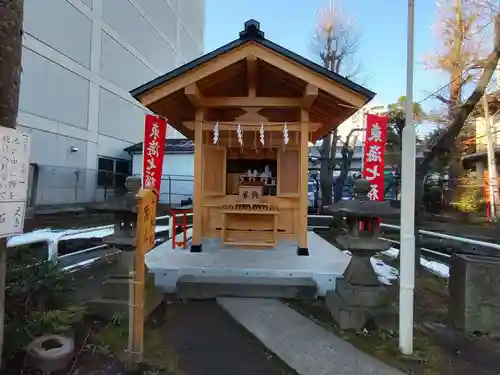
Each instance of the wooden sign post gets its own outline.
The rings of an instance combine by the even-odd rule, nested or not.
[[[138,195],[136,247],[135,270],[131,276],[129,299],[130,306],[129,315],[129,352],[133,362],[138,363],[142,361],[143,356],[145,304],[145,284],[146,280],[145,263],[145,254],[154,247],[155,243],[156,207],[158,199],[156,193],[150,189],[141,189]]]

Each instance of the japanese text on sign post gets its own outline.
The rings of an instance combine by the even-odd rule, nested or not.
[[[145,120],[145,128],[143,148],[143,179],[142,184],[143,188],[156,190],[158,192],[160,191],[162,168],[164,153],[167,123],[165,119],[158,116],[147,114]]]
[[[139,196],[137,230],[137,240],[138,238],[137,249],[141,250],[140,252],[144,254],[152,248],[154,247],[155,241],[156,210],[157,198],[151,189],[142,189],[139,194]]]
[[[137,221],[135,272],[132,287],[133,292],[129,302],[132,309],[129,324],[129,349],[130,353],[134,353],[135,358],[134,362],[141,362],[142,358],[144,340],[145,288],[146,279],[145,264],[145,254],[154,247],[155,243],[156,212],[157,198],[156,194],[150,189],[141,189],[138,197],[139,201],[137,207],[138,216]]]
[[[380,201],[384,200],[384,161],[386,141],[388,118],[385,116],[381,116],[370,114],[368,114],[366,121],[366,136],[364,148],[363,178],[370,182],[370,190],[368,194],[369,199]]]
[[[29,168],[29,135],[4,127],[0,127],[0,238],[22,233],[24,224],[25,208],[27,199]]]

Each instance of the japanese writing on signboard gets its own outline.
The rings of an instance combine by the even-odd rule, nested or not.
[[[29,169],[29,135],[8,128],[0,127],[0,238],[22,233],[24,224],[25,208],[27,197]]]
[[[145,128],[143,148],[143,182],[142,186],[146,189],[154,189],[159,192],[160,191],[162,167],[163,163],[166,132],[167,123],[165,119],[158,116],[147,114],[145,120]]]
[[[149,189],[142,189],[139,194],[138,214],[137,225],[137,250],[143,254],[147,252],[154,247],[155,243],[156,210],[157,198],[155,193]]]
[[[364,147],[363,178],[370,182],[370,189],[368,195],[369,199],[371,200],[384,201],[384,161],[387,130],[388,118],[385,116],[381,116],[370,114],[368,114],[366,121],[366,137]]]

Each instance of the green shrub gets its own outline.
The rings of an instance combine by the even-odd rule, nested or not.
[[[467,213],[478,212],[484,205],[484,199],[482,195],[484,189],[473,179],[469,178],[462,178],[459,186],[457,186],[454,192],[453,196],[453,200],[451,204],[453,208],[460,212]]]
[[[4,356],[8,358],[23,350],[33,338],[43,334],[58,333],[68,333],[74,325],[82,320],[84,308],[75,306],[66,306],[64,299],[65,294],[71,291],[71,278],[69,273],[62,271],[53,263],[39,260],[36,255],[36,250],[32,248],[19,247],[8,250],[6,286]]]

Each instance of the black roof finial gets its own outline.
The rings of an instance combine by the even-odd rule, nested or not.
[[[251,39],[259,39],[264,38],[264,32],[260,30],[260,23],[253,19],[249,19],[251,20],[246,21],[244,25],[245,29],[244,30],[240,32],[240,39],[246,38]]]

